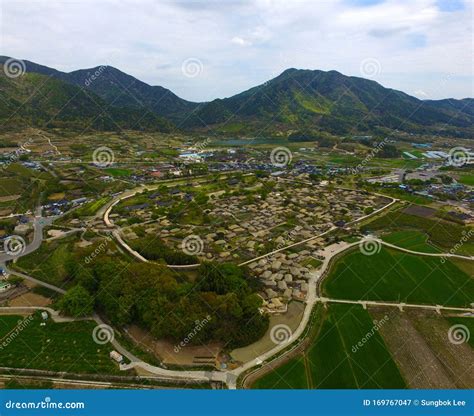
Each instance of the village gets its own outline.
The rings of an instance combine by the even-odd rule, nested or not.
[[[251,275],[259,280],[262,288],[260,292],[267,312],[285,312],[289,300],[305,301],[308,289],[308,279],[321,263],[320,251],[327,243],[324,237],[328,231],[345,228],[350,223],[386,205],[390,199],[363,192],[332,187],[331,192],[324,186],[279,178],[263,178],[256,180],[254,176],[249,187],[244,178],[232,178],[222,183],[226,190],[212,190],[206,203],[198,204],[193,198],[202,199],[202,193],[197,196],[197,191],[183,190],[174,187],[162,193],[154,192],[139,196],[139,201],[149,200],[138,205],[133,198],[124,201],[110,216],[111,220],[124,222],[121,232],[126,242],[132,246],[144,236],[151,236],[177,251],[183,250],[195,256],[196,262],[207,261],[231,262],[247,266]],[[153,213],[158,205],[161,210],[165,205],[169,213],[174,213],[173,205],[179,205],[182,216],[164,215],[157,218]],[[133,226],[123,221],[122,211],[128,212],[128,217],[133,216]]]

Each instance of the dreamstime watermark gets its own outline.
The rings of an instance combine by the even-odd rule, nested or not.
[[[15,150],[7,155],[7,159],[3,162],[2,169],[6,169],[13,163],[17,162],[20,158],[23,155],[29,152],[29,150],[27,147],[33,143],[33,139],[29,138],[26,142],[22,144]]]
[[[351,168],[351,172],[352,174],[356,174],[360,172],[372,159],[376,157],[379,152],[387,145],[389,141],[389,137],[385,137],[381,142],[375,144],[371,150],[366,156],[355,168]]]
[[[181,245],[182,251],[186,254],[191,256],[196,255],[201,255],[203,252],[204,248],[204,244],[202,239],[197,235],[189,235],[182,240]]]
[[[353,345],[351,349],[353,353],[355,353],[361,348],[380,330],[382,326],[386,324],[389,320],[390,319],[388,315],[385,315],[380,321],[374,320],[373,322],[374,324],[371,329],[367,332],[363,338],[354,345]]]
[[[94,73],[87,78],[85,79],[84,84],[87,87],[89,87],[94,81],[98,79],[107,68],[107,66],[105,65],[101,65]]]
[[[183,75],[189,78],[194,78],[200,75],[203,71],[203,63],[198,59],[193,57],[185,59],[182,63],[181,68]]]
[[[174,351],[175,353],[179,353],[182,348],[189,344],[192,340],[212,319],[210,315],[207,315],[204,319],[195,321],[195,326],[180,343],[174,346]]]
[[[16,402],[11,400],[5,401],[5,408],[8,409],[22,410],[39,409],[66,409],[70,410],[79,409],[85,409],[85,402],[73,402],[69,401],[65,402],[60,402],[52,401],[50,397],[46,397],[40,401],[24,401]]]
[[[378,75],[382,72],[382,67],[380,61],[374,58],[368,58],[363,60],[362,60],[360,64],[360,71],[361,75],[368,78],[372,78],[377,76]]]
[[[18,321],[16,326],[5,335],[0,341],[0,351],[8,347],[27,326],[34,320],[34,315],[30,315]]]
[[[92,160],[95,165],[102,168],[108,167],[114,163],[115,157],[113,150],[107,147],[103,146],[94,150],[92,157]]]
[[[112,327],[106,324],[99,324],[93,329],[92,336],[94,342],[100,345],[104,345],[108,343],[113,341],[115,337],[114,331]]]
[[[273,326],[270,332],[270,338],[273,343],[279,345],[283,344],[288,343],[292,335],[292,331],[291,329],[288,325],[282,324],[276,324],[278,325]]]
[[[3,65],[3,70],[6,76],[10,78],[17,78],[25,74],[26,70],[26,65],[24,61],[18,59],[11,58],[7,59]]]
[[[6,238],[3,243],[3,249],[6,254],[15,257],[22,255],[25,251],[26,247],[26,243],[24,239],[21,237],[17,235],[13,235]]]
[[[89,255],[84,258],[84,263],[88,264],[92,262],[96,257],[105,251],[108,245],[112,240],[112,238],[108,236],[107,236],[104,241],[99,244],[90,255]]]
[[[282,168],[287,166],[291,163],[292,159],[292,153],[288,148],[284,147],[277,147],[272,150],[270,154],[270,158],[271,164],[275,166],[275,167]]]
[[[363,240],[359,243],[359,249],[362,254],[367,256],[371,256],[380,253],[382,247],[382,243],[378,240],[372,238],[368,238]]]
[[[448,339],[450,343],[457,345],[468,342],[470,338],[470,332],[467,326],[460,324],[456,324],[452,326],[451,326],[448,331]]]
[[[461,147],[455,147],[450,149],[447,162],[450,166],[461,167],[471,162],[471,155],[467,148]]]
[[[469,231],[467,231],[463,230],[462,233],[463,235],[459,241],[449,250],[449,254],[454,255],[463,247],[465,243],[469,242],[470,240],[474,235],[474,229],[470,227]],[[443,263],[444,264],[447,260],[446,256],[441,258],[441,263]]]

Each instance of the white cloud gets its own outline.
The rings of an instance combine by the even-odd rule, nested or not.
[[[426,91],[432,98],[472,96],[472,2],[466,0],[464,10],[443,13],[437,5],[437,0],[387,0],[369,7],[355,6],[352,1],[272,0],[195,1],[105,0],[100,2],[63,0],[9,0],[2,3],[0,53],[30,60],[66,71],[105,64],[110,64],[153,85],[163,85],[186,99],[205,100],[231,95],[265,81],[289,67],[330,70],[334,69],[349,75],[360,76],[360,64],[371,57],[380,63],[381,70],[374,79],[387,86],[408,91]],[[203,63],[203,73],[192,79],[182,76],[181,63],[192,56]]]
[[[252,42],[249,41],[237,36],[236,36],[232,38],[231,42],[236,44],[240,46],[248,46],[252,45]]]

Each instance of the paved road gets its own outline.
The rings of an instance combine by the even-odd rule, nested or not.
[[[43,231],[44,227],[51,225],[57,217],[50,217],[44,218],[41,216],[42,208],[38,207],[35,212],[35,216],[33,220],[33,226],[34,232],[33,241],[25,247],[25,248],[21,253],[17,255],[13,255],[2,252],[0,255],[0,264],[3,264],[9,261],[12,261],[26,255],[30,254],[38,249],[41,245],[43,241]]]
[[[453,310],[453,308],[429,305],[418,305],[396,304],[385,302],[357,301],[338,300],[318,297],[317,292],[318,282],[327,270],[332,259],[339,254],[355,246],[359,245],[360,241],[352,243],[344,243],[337,246],[332,250],[328,252],[319,270],[311,274],[309,281],[309,288],[305,308],[302,319],[298,327],[284,344],[277,345],[257,358],[252,360],[233,370],[227,371],[181,371],[169,370],[146,363],[121,346],[116,340],[112,341],[113,347],[132,362],[121,369],[141,368],[156,376],[168,379],[181,379],[201,381],[218,381],[226,383],[229,388],[236,388],[237,378],[244,372],[255,366],[259,365],[285,349],[300,337],[308,325],[314,305],[318,302],[327,302],[350,303],[370,305],[375,304],[387,306],[428,308],[439,311],[443,309]],[[34,241],[26,249],[22,255],[29,254],[38,248],[42,241],[42,230],[45,225],[45,221],[41,221],[40,211],[35,218],[35,234]],[[129,194],[125,193],[105,206],[101,212],[107,226],[114,227],[108,217],[114,205]],[[13,272],[15,274],[42,285],[63,294],[63,289],[45,283],[21,273]],[[398,201],[393,198],[391,203],[351,223],[355,223],[376,214]],[[98,315],[91,317],[100,325],[105,325]],[[410,253],[420,255],[434,255],[431,253],[423,253],[402,249]],[[447,254],[437,253],[436,255],[442,257],[466,257]],[[398,249],[399,247],[377,240],[382,244]],[[472,309],[454,308],[454,310],[472,312]],[[139,190],[132,190],[130,195],[134,195]],[[276,251],[286,250],[294,244]],[[310,241],[318,236],[304,241]],[[259,259],[257,258],[249,261],[251,262]],[[47,309],[39,307],[36,309]],[[304,243],[300,242],[295,245]]]
[[[433,310],[439,313],[444,310],[445,311],[454,311],[459,312],[474,313],[474,308],[452,307],[448,306],[419,304],[399,303],[392,302],[374,301],[355,300],[337,299],[321,297],[317,297],[315,302],[328,303],[353,304],[364,306],[364,310],[368,306],[379,306],[396,307],[401,310],[405,308],[413,308]]]
[[[388,247],[390,247],[399,251],[401,251],[412,254],[419,255],[435,257],[450,258],[455,258],[467,260],[474,260],[474,256],[467,256],[459,255],[452,253],[431,253],[419,252],[408,249],[391,244],[380,239],[374,239],[374,240],[379,242]]]

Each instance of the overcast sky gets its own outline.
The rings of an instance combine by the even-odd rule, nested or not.
[[[1,14],[0,54],[26,59],[65,71],[109,64],[150,84],[164,86],[187,100],[200,101],[233,95],[274,77],[289,67],[340,71],[345,74],[374,79],[385,86],[401,90],[421,98],[473,97],[473,2],[469,0],[261,0],[218,1],[188,0],[177,1],[142,0],[0,0]]]

